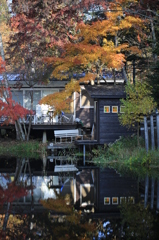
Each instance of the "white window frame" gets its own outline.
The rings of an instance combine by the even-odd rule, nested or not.
[[[112,197],[112,205],[118,205],[119,199],[118,201],[118,197]],[[113,199],[117,199],[117,203],[115,203],[114,204]]]
[[[120,203],[121,205],[124,201],[126,203],[127,202],[127,198],[125,197],[120,197]]]
[[[107,113],[105,114],[110,113],[110,106],[104,106],[104,113]],[[109,112],[105,112],[105,107],[108,107],[109,108]]]
[[[93,106],[82,106],[82,90],[83,90],[87,91],[86,90],[84,86],[81,86],[80,97],[80,108],[88,108],[86,109],[94,108],[94,104]]]
[[[110,197],[104,197],[104,205],[110,205]],[[109,203],[105,203],[105,199],[109,199]]]
[[[134,204],[135,204],[135,197],[131,196],[128,197],[128,202]],[[130,199],[132,200],[134,201],[130,201]]]
[[[24,88],[26,89],[19,89],[21,90],[17,89],[18,90],[14,89],[14,92],[18,91],[22,91],[23,95],[23,100],[22,98],[23,104],[24,109],[25,107],[25,91],[40,91],[40,93],[41,97],[40,95],[41,99],[42,97],[42,91],[46,90],[47,92],[47,90],[50,91],[50,88],[45,88],[47,89],[43,88],[32,88],[34,89],[28,88]],[[53,92],[51,93],[59,92],[59,89],[53,88],[52,90]],[[12,89],[11,90],[12,92]]]
[[[118,112],[118,106],[112,106],[112,112],[113,114],[117,114]],[[117,108],[117,112],[113,112],[113,109],[114,107]]]
[[[120,106],[120,113],[124,113],[125,112],[121,111],[121,108],[125,108],[125,106]]]

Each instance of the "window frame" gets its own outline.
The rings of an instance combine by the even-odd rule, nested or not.
[[[104,113],[110,113],[110,106],[106,105],[107,106],[104,106]],[[109,112],[105,111],[105,107],[107,107],[109,108]]]
[[[125,196],[121,197],[120,198],[120,203],[121,205],[124,201],[125,204],[127,201],[127,197],[123,197]],[[123,201],[123,202],[122,202],[122,201]]]
[[[125,108],[125,106],[120,106],[120,113],[124,113],[125,112],[121,111],[121,108]]]
[[[135,203],[135,197],[131,196],[129,196],[128,199],[128,203],[136,204]],[[131,200],[132,198],[132,202]]]
[[[112,106],[112,112],[113,114],[117,114],[118,112],[118,106]],[[117,112],[113,112],[113,108],[117,108]]]
[[[104,205],[110,205],[111,201],[110,203],[110,197],[104,197]],[[109,203],[107,203],[106,204],[105,199],[109,199]]]
[[[118,197],[112,197],[112,205],[118,205],[119,204],[119,200]],[[117,199],[117,202],[115,203],[114,204],[113,199]]]

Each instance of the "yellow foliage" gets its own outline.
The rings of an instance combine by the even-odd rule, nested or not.
[[[52,75],[57,78],[61,79],[67,76],[68,73],[73,72],[84,72],[86,73],[85,77],[80,79],[78,83],[83,82],[87,83],[90,81],[95,79],[97,75],[97,72],[101,71],[105,69],[121,69],[125,61],[125,52],[128,52],[141,55],[140,49],[136,46],[130,46],[127,44],[119,44],[117,47],[114,42],[114,37],[121,33],[125,31],[128,33],[130,28],[136,35],[136,39],[139,39],[141,42],[142,33],[142,29],[144,25],[144,21],[136,16],[129,16],[124,14],[123,7],[128,5],[132,2],[128,0],[120,0],[117,2],[113,2],[109,3],[109,7],[110,11],[105,11],[106,19],[104,20],[96,21],[90,24],[80,23],[77,27],[78,32],[75,37],[74,36],[75,41],[70,43],[65,44],[64,50],[60,58],[59,57],[49,58],[44,60],[49,64],[53,63],[54,69]],[[73,92],[72,82],[70,85],[68,84],[64,92],[56,95],[55,94],[51,96],[53,99],[52,104],[58,105],[58,100],[61,106],[57,108],[60,109],[63,104],[68,111],[70,102],[67,101]],[[79,85],[76,83],[74,91],[79,90]],[[44,98],[42,103],[46,103],[48,99]]]

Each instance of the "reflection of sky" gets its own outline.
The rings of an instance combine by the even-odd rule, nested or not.
[[[35,195],[38,195],[36,196],[40,198],[38,199],[45,199],[52,198],[56,198],[56,196],[53,189],[49,189],[47,186],[47,184],[50,180],[50,176],[45,176],[43,177],[39,176],[35,176],[32,178],[32,182],[35,187],[34,191],[33,191]]]
[[[56,176],[43,176],[45,177],[39,176],[33,176],[32,179],[32,184],[34,187],[33,193],[33,197],[35,201],[39,201],[41,199],[56,198],[56,196],[53,189],[49,189],[47,186],[47,183],[51,180],[49,179],[53,179],[53,181],[54,185],[58,185],[58,177]],[[4,178],[5,174],[1,174],[0,172],[0,184],[3,188],[7,188],[7,183],[8,183],[14,180],[14,176],[10,176],[9,178]],[[23,182],[27,183],[27,185],[30,185],[30,179],[29,175],[25,175],[23,178]],[[30,192],[27,198],[28,200],[31,199]],[[59,189],[56,191],[59,192]],[[21,179],[22,181],[22,178]]]
[[[7,178],[6,180],[5,176],[4,178],[5,174],[1,174],[0,172],[0,186],[5,189],[6,187],[7,189],[7,183],[11,182],[9,181],[11,180]]]

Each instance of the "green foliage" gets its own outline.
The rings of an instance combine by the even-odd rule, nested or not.
[[[144,140],[140,137],[140,147],[137,146],[136,136],[132,137],[124,137],[112,144],[107,147],[104,148],[100,147],[98,149],[94,149],[93,152],[94,155],[93,162],[101,167],[112,167],[116,169],[122,174],[126,175],[130,175],[130,174],[136,177],[139,177],[144,178],[147,174],[154,177],[159,178],[158,174],[159,160],[159,151],[157,150],[152,151],[151,149],[147,154],[144,144]]]
[[[0,155],[13,156],[19,157],[32,158],[39,159],[41,155],[45,153],[45,146],[40,143],[41,142],[35,141],[24,142],[20,142],[12,141],[14,142],[2,143],[0,145]]]
[[[127,203],[123,203],[120,208],[120,213],[121,211],[123,229],[125,233],[125,236],[127,240],[132,239],[138,240],[145,239],[153,239],[154,234],[152,230],[153,230],[153,224],[155,220],[154,216],[152,214],[149,210],[148,208],[144,208],[143,204],[139,203],[134,205],[134,204]]]
[[[136,82],[135,86],[129,83],[128,84],[125,88],[126,92],[126,101],[125,99],[121,99],[121,105],[125,106],[124,107],[124,114],[120,114],[119,116],[119,120],[121,124],[125,126],[126,125],[130,127],[131,126],[135,126],[135,123],[139,123],[142,119],[143,120],[144,115],[148,115],[150,113],[156,108],[156,104],[151,96],[151,88],[147,83],[143,82]]]

